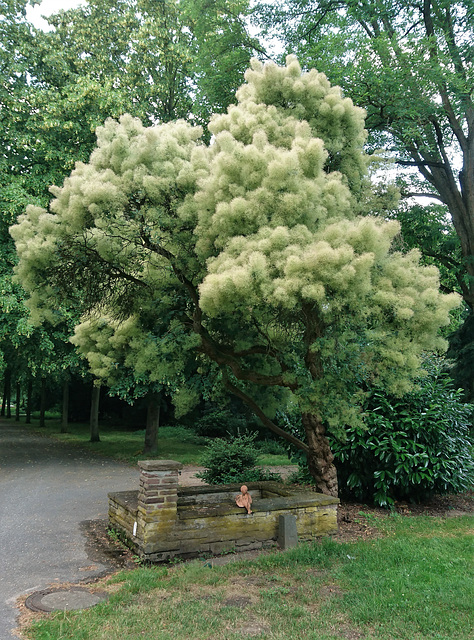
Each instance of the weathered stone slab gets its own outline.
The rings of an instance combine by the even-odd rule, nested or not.
[[[294,547],[298,544],[298,537],[296,521],[296,516],[289,514],[279,515],[279,525],[278,542],[280,547],[285,550],[286,549]]]

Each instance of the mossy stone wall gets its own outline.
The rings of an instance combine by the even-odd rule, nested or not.
[[[140,461],[140,487],[138,491],[117,492],[109,494],[109,522],[111,527],[122,532],[141,558],[158,562],[176,557],[192,557],[207,553],[216,554],[228,551],[239,551],[269,547],[277,544],[280,515],[295,515],[299,540],[306,540],[337,532],[337,509],[338,499],[310,491],[289,488],[274,482],[247,483],[253,499],[251,515],[236,505],[235,498],[240,491],[240,485],[206,486],[178,488],[178,472],[181,464],[173,461]]]

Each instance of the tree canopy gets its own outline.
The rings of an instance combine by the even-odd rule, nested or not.
[[[403,190],[406,196],[423,194],[439,200],[447,207],[461,244],[463,278],[458,281],[464,300],[472,310],[474,303],[474,131],[474,105],[473,100],[474,72],[474,12],[471,0],[306,0],[284,0],[262,6],[263,21],[274,35],[309,68],[315,66],[344,88],[357,104],[367,110],[367,124],[372,148],[383,147],[401,166],[417,168],[419,180],[413,174]]]
[[[366,170],[364,112],[316,70],[302,72],[296,57],[289,56],[285,67],[254,60],[237,95],[237,104],[210,120],[211,143],[204,142],[201,128],[180,120],[147,127],[131,116],[109,121],[97,131],[97,146],[87,163],[79,163],[60,189],[56,187],[49,210],[32,205],[11,229],[20,258],[16,276],[30,294],[30,305],[37,318],[56,319],[61,308],[78,307],[86,320],[102,316],[112,319],[125,341],[128,330],[134,334],[144,373],[156,380],[181,374],[191,354],[199,368],[211,367],[220,381],[250,407],[269,428],[294,441],[307,452],[310,469],[321,492],[337,494],[337,479],[325,428],[337,433],[360,419],[358,409],[363,389],[376,382],[399,394],[407,390],[419,371],[422,351],[445,348],[437,328],[449,322],[449,311],[458,304],[458,296],[440,294],[437,268],[421,265],[418,250],[403,254],[392,249],[400,225],[369,214],[374,201]],[[272,420],[272,409],[290,402],[299,407],[308,444],[281,430]],[[87,344],[87,324],[75,334],[77,343]]]
[[[58,344],[59,352],[42,359],[48,371],[53,358],[62,359],[58,330],[44,325],[40,335],[31,327],[21,285],[11,283],[12,270],[17,259],[8,228],[29,203],[47,206],[50,199],[49,186],[61,184],[79,159],[86,162],[95,144],[95,129],[108,118],[130,113],[148,125],[188,116],[195,122],[207,121],[209,112],[223,110],[233,98],[258,42],[247,33],[245,18],[249,8],[246,0],[218,0],[210,4],[202,0],[164,0],[158,3],[147,0],[92,0],[74,9],[60,10],[48,19],[50,31],[42,32],[27,21],[27,0],[0,2],[0,283],[3,292],[0,319],[0,372],[5,353],[9,364],[25,377],[27,361],[31,370],[41,370],[40,357],[45,352],[37,346]],[[32,357],[20,358],[20,351],[24,355],[28,352]],[[117,387],[125,393],[125,384]]]

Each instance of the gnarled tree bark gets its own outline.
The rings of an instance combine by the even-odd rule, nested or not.
[[[337,472],[334,463],[334,459],[322,420],[316,414],[308,413],[302,413],[302,421],[305,431],[308,444],[308,449],[307,458],[309,470],[316,483],[317,490],[324,494],[336,497],[338,496],[338,487]]]

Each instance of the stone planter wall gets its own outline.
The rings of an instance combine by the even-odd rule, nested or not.
[[[207,553],[216,554],[228,551],[239,551],[274,546],[278,541],[279,515],[295,515],[298,539],[305,540],[337,532],[337,509],[338,499],[313,492],[296,490],[274,482],[247,483],[253,500],[251,516],[235,504],[235,497],[240,491],[240,485],[199,486],[178,488],[178,472],[182,465],[174,461],[140,461],[140,485],[138,491],[117,492],[109,494],[109,523],[112,528],[121,532],[142,559],[158,562],[175,557],[193,557]]]

